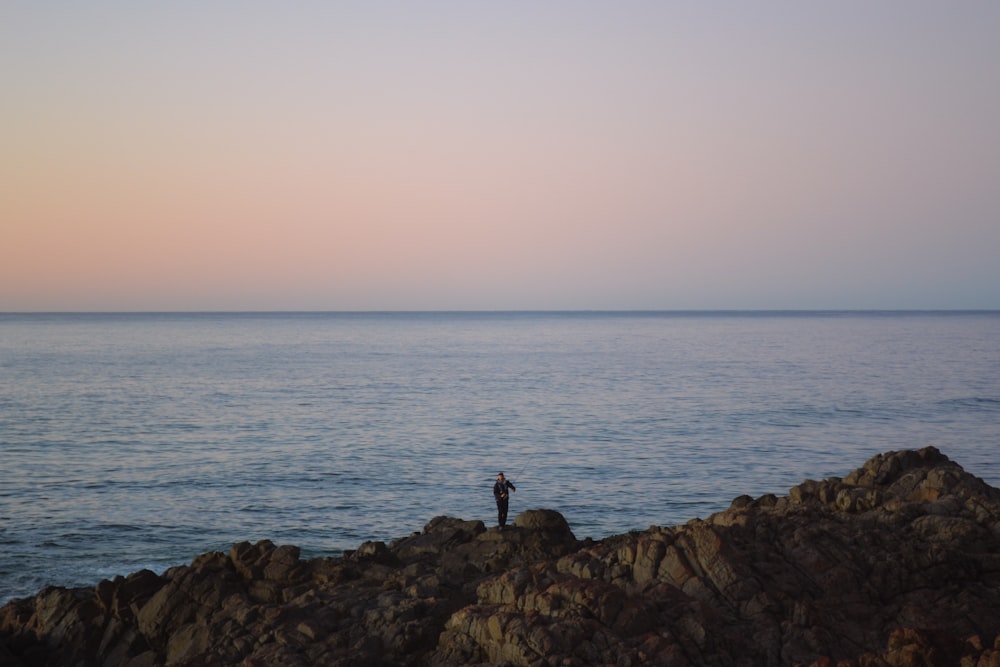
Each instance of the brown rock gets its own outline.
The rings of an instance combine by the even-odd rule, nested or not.
[[[93,590],[48,589],[0,608],[0,664],[158,667],[162,665],[414,665],[444,667],[474,664],[541,665],[761,665],[874,666],[947,665],[1000,666],[1000,492],[967,473],[934,448],[877,455],[843,479],[806,480],[784,496],[738,497],[726,511],[673,528],[656,527],[599,541],[577,541],[564,517],[551,510],[523,511],[507,530],[486,529],[482,522],[436,516],[421,532],[390,543],[368,542],[341,557],[301,561],[298,548],[265,542],[235,544],[228,553],[207,553],[160,576],[147,571],[98,583]]]

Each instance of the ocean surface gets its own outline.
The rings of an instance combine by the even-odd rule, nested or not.
[[[304,556],[336,555],[365,541],[405,537],[439,514],[496,523],[491,484],[500,469],[516,484],[510,518],[525,508],[554,508],[565,515],[577,537],[601,537],[656,525],[674,525],[724,509],[739,494],[783,493],[805,479],[847,474],[877,452],[934,445],[969,471],[1000,487],[1000,312],[734,312],[504,313],[0,314],[0,601],[32,594],[47,585],[84,586],[144,568],[160,571],[240,541],[266,539],[302,547]]]

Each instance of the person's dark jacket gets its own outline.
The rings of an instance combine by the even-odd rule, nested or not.
[[[494,496],[497,501],[502,500],[501,496],[507,494],[508,498],[507,488],[511,491],[516,491],[515,486],[510,481],[506,479],[502,482],[498,480],[494,485],[493,492]]]

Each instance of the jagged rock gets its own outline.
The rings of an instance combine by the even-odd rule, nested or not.
[[[368,541],[342,557],[301,560],[298,548],[265,542],[235,544],[228,553],[208,553],[160,575],[147,571],[98,583],[94,590],[51,588],[0,608],[0,664],[20,667],[67,665],[139,666],[410,665],[441,667],[476,664],[531,665],[801,665],[856,667],[929,665],[1000,666],[1000,492],[969,474],[934,448],[879,454],[845,477],[803,481],[785,496],[737,497],[726,511],[676,527],[657,527],[595,541],[578,541],[562,515],[549,509],[523,511],[506,530],[486,529],[483,522],[436,516],[422,531],[388,544]]]

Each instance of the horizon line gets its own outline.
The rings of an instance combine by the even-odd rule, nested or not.
[[[714,314],[755,314],[808,313],[814,314],[863,313],[970,313],[1000,313],[1000,308],[619,308],[567,308],[559,309],[532,308],[528,309],[194,309],[160,310],[23,310],[0,311],[0,315],[224,315],[284,314],[289,315],[310,315],[339,314],[352,315],[403,314]]]

